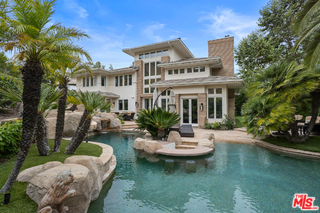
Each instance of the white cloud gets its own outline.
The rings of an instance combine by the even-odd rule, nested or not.
[[[131,29],[133,26],[134,25],[126,24],[126,29],[127,31]]]
[[[158,42],[163,41],[162,37],[159,36],[159,31],[163,29],[165,26],[165,24],[155,23],[157,24],[153,24],[146,27],[142,32],[142,34],[146,36],[152,40],[156,42]]]
[[[220,8],[219,11],[208,13],[202,13],[203,15],[197,20],[200,22],[205,22],[207,27],[206,31],[207,31],[211,34],[216,38],[221,38],[227,35],[234,36],[236,45],[241,39],[241,38],[245,37],[253,31],[258,27],[256,22],[257,22],[258,17],[244,15],[236,13],[230,9]]]
[[[64,3],[67,9],[68,9],[72,12],[77,13],[80,18],[86,19],[88,15],[87,9],[86,11],[83,7],[82,7],[74,0],[65,0]]]

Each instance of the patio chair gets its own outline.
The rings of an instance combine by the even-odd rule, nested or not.
[[[186,124],[182,125],[180,129],[180,133],[181,137],[194,137],[194,132],[191,124]]]
[[[134,118],[135,112],[131,112],[130,115],[130,120],[134,120]]]
[[[171,131],[175,131],[180,132],[180,124],[175,124],[177,125],[174,125],[169,128],[169,133]]]

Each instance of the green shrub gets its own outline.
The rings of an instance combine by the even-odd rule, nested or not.
[[[17,78],[11,76],[3,73],[0,73],[0,89],[8,90],[13,89],[17,89],[18,84],[19,85],[22,85],[22,81]],[[9,101],[2,101],[2,96],[0,93],[0,108],[6,106],[10,105],[12,103]]]
[[[225,114],[225,119],[222,120],[222,122],[227,129],[233,129],[235,125],[235,119],[231,118],[229,115]]]
[[[120,115],[117,116],[118,118],[121,122],[121,124],[124,124],[125,123],[122,116]]]
[[[217,130],[220,129],[221,125],[219,122],[214,122],[212,125],[213,129]]]
[[[0,125],[0,158],[5,158],[9,157],[14,154],[16,154],[19,150],[19,145],[21,138],[22,134],[21,129],[22,131],[22,120],[16,120]]]
[[[208,124],[208,119],[205,117],[204,125],[205,129],[210,129],[211,128],[211,124],[209,122]]]

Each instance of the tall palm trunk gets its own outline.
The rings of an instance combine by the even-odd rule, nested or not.
[[[39,153],[40,156],[46,156],[50,155],[49,149],[50,150],[46,134],[47,134],[47,129],[43,115],[44,114],[38,114],[36,124],[35,138],[37,146]]]
[[[81,128],[86,120],[88,115],[88,111],[85,109],[81,118],[77,129],[75,134],[72,139],[67,146],[65,150],[70,150],[70,147],[73,146],[74,140],[74,138],[77,138],[78,132],[79,134]],[[64,152],[67,153],[67,152],[68,151]]]
[[[59,86],[60,91],[61,89],[62,95],[59,99],[58,104],[57,119],[56,124],[55,141],[53,151],[56,152],[60,152],[60,148],[62,137],[63,132],[64,128],[64,123],[66,107],[67,93],[68,88],[67,87],[67,81],[68,80],[64,79],[63,83],[60,83]]]
[[[89,128],[90,128],[91,120],[91,118],[86,118],[84,122],[83,122],[81,126],[79,126],[75,135],[72,139],[68,145],[68,146],[65,153],[68,154],[73,154],[75,151],[80,145],[83,141]]]
[[[297,126],[297,122],[294,123],[290,125],[291,135],[287,130],[285,133],[286,138],[290,141],[294,143],[301,143],[306,142],[306,141],[309,137],[312,130],[315,124],[316,118],[317,120],[319,106],[320,98],[320,91],[318,88],[317,90],[311,93],[312,99],[312,106],[311,119],[307,129],[304,136],[301,138],[300,139]]]
[[[22,98],[23,102],[23,112],[22,135],[20,143],[20,149],[14,166],[8,179],[5,184],[0,191],[0,193],[4,193],[9,191],[13,185],[17,177],[29,150],[36,120],[41,91],[41,84],[43,73],[44,75],[43,69],[39,60],[32,60],[28,59],[25,64],[21,69],[23,76],[23,85],[24,85]]]

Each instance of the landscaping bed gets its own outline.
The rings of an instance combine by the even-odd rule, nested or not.
[[[0,213],[13,213],[17,211],[27,213],[35,212],[37,208],[37,204],[26,195],[26,188],[28,183],[15,182],[11,190],[10,189],[11,197],[10,204],[6,205],[0,205]],[[43,164],[50,161],[59,161],[63,163],[65,159],[71,156],[63,153],[63,152],[70,141],[62,140],[61,145],[61,153],[53,153],[49,156],[38,156],[38,152],[35,143],[31,146],[27,157],[22,167],[21,171],[31,167]],[[82,143],[73,155],[86,155],[98,157],[101,155],[102,151],[101,147],[93,144],[87,143]],[[0,166],[0,187],[2,187],[5,183],[10,174],[15,162],[16,158],[15,156],[8,161]],[[49,140],[49,146],[53,148],[54,140]],[[4,197],[2,193],[0,197],[0,201],[2,204]]]
[[[280,138],[274,137],[270,137],[266,139],[261,140],[265,142],[266,142],[279,146],[296,149],[307,151],[315,152],[319,152],[320,154],[320,136],[310,136],[308,140],[304,143],[296,143],[288,142],[286,138],[284,137],[278,137]]]

